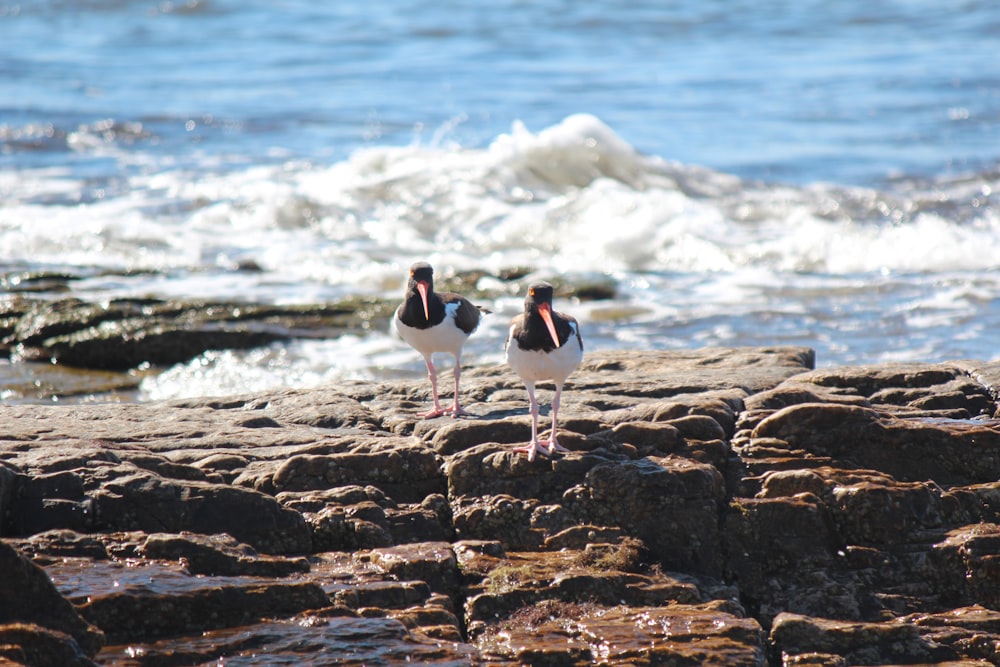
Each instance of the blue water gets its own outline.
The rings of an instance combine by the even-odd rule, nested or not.
[[[446,141],[466,146],[483,146],[520,119],[530,128],[544,128],[580,111],[598,116],[640,151],[747,177],[803,183],[820,180],[864,184],[893,175],[973,171],[997,165],[1000,141],[1000,7],[992,2],[724,1],[583,3],[571,2],[386,2],[340,3],[192,0],[175,2],[35,0],[0,4],[0,124],[9,132],[35,125],[62,134],[103,119],[141,123],[146,134],[123,139],[139,149],[185,161],[194,153],[257,162],[272,154],[329,161],[343,158],[362,145]],[[3,167],[67,162],[58,140],[39,139],[42,155],[6,140],[3,147]]]
[[[1000,310],[1000,5],[993,2],[861,1],[493,2],[344,3],[236,1],[0,0],[0,271],[59,267],[91,277],[73,284],[76,295],[92,300],[124,295],[197,296],[290,302],[323,301],[354,293],[400,294],[403,271],[414,259],[429,259],[442,271],[533,266],[540,277],[600,272],[620,285],[613,304],[564,304],[580,318],[591,350],[609,347],[674,348],[708,345],[792,344],[816,347],[820,365],[904,360],[995,359]],[[341,378],[423,373],[420,358],[385,331],[367,337],[206,357],[151,381],[148,397],[243,388],[255,372],[261,386],[326,383]],[[469,363],[498,362],[496,338],[519,307],[519,294],[491,305],[498,315],[469,347]],[[262,272],[238,271],[248,261]]]

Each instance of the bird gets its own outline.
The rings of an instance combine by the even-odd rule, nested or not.
[[[529,461],[533,461],[538,453],[549,456],[557,452],[569,451],[558,443],[556,431],[561,394],[565,381],[581,362],[583,355],[583,344],[578,322],[574,317],[552,310],[553,287],[549,283],[538,282],[529,286],[524,304],[524,312],[516,316],[512,320],[504,346],[506,361],[524,383],[527,390],[532,421],[532,439],[530,445],[514,448],[515,452],[526,453]],[[539,406],[535,396],[535,383],[546,380],[554,382],[556,390],[551,406],[552,426],[550,440],[538,441],[538,424]]]
[[[421,260],[410,267],[408,281],[403,302],[397,307],[394,318],[394,325],[400,337],[423,356],[433,393],[433,409],[418,415],[426,420],[448,414],[454,417],[468,414],[460,405],[459,387],[460,381],[462,348],[468,338],[478,327],[482,315],[491,311],[473,304],[467,299],[455,293],[434,291],[432,265]],[[449,353],[455,358],[454,377],[454,401],[450,407],[442,408],[439,401],[436,369],[432,358],[434,353]]]

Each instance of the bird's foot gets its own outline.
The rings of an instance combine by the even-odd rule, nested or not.
[[[529,462],[534,461],[537,454],[541,454],[547,457],[551,456],[552,453],[548,447],[546,447],[544,442],[535,441],[527,445],[520,446],[513,449],[514,452],[519,453],[525,453]]]
[[[446,410],[437,407],[433,409],[423,413],[418,413],[416,416],[423,419],[431,419],[439,417],[446,414]]]
[[[471,414],[456,404],[446,409],[442,412],[449,414],[453,417],[467,416],[471,416]]]
[[[539,444],[547,448],[548,454],[554,454],[557,452],[566,452],[571,451],[559,444],[559,442],[554,435],[550,440],[538,440]]]

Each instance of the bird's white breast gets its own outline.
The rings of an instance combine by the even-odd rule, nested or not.
[[[519,377],[528,382],[551,381],[561,383],[578,367],[582,360],[583,352],[577,336],[576,326],[573,324],[573,333],[564,345],[549,352],[520,349],[513,337],[513,331],[510,332],[505,352],[507,362]]]
[[[458,303],[450,303],[445,305],[445,318],[437,325],[424,329],[408,326],[401,321],[398,316],[394,317],[395,327],[401,338],[421,354],[429,354],[437,352],[451,353],[456,356],[469,336],[455,325],[455,314],[458,308]]]

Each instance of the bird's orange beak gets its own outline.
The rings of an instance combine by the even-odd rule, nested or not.
[[[419,281],[416,286],[421,297],[425,316],[425,320],[429,320],[428,295],[428,283],[425,281]]]
[[[552,317],[551,308],[547,303],[543,303],[538,306],[539,313],[544,322],[557,349],[561,346]]]

